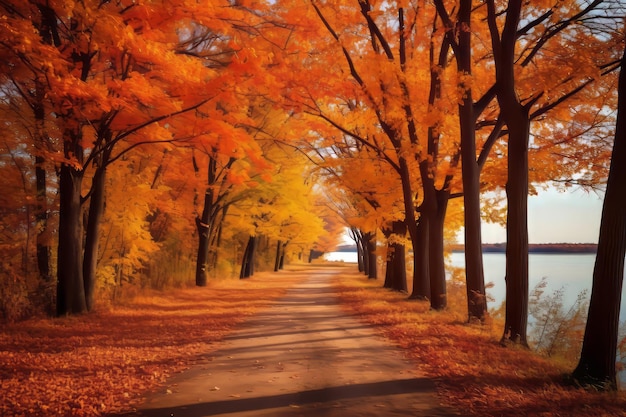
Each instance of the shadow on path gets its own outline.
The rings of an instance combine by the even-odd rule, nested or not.
[[[180,416],[189,417],[214,416],[246,417],[325,416],[449,416],[458,414],[440,405],[432,379],[424,378],[404,356],[402,352],[377,334],[371,326],[366,325],[342,310],[331,285],[332,279],[338,279],[344,268],[330,268],[308,269],[301,282],[289,290],[283,298],[247,321],[239,330],[228,336],[211,355],[211,361],[170,379],[165,391],[150,395],[137,412],[125,416],[164,417]]]
[[[248,411],[260,411],[270,409],[289,408],[286,412],[272,411],[271,416],[291,415],[319,416],[325,408],[339,408],[339,404],[343,404],[341,414],[346,415],[345,400],[356,399],[360,401],[375,401],[376,396],[391,396],[401,394],[408,394],[431,389],[432,381],[421,378],[413,378],[404,380],[398,380],[322,388],[299,392],[251,398],[227,400],[145,410],[140,415],[147,417],[174,416],[199,417],[238,413]],[[378,415],[384,415],[383,406],[379,406]]]

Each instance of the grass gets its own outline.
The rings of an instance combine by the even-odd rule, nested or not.
[[[499,344],[499,331],[493,323],[483,324],[467,324],[460,318],[458,306],[454,306],[447,311],[439,312],[430,311],[428,303],[408,300],[406,295],[381,288],[381,283],[369,280],[358,274],[345,274],[337,285],[340,296],[347,309],[355,311],[367,322],[377,325],[384,335],[403,348],[419,369],[437,380],[438,390],[443,403],[462,411],[462,415],[490,416],[626,416],[626,392],[606,393],[587,390],[567,384],[567,376],[572,369],[539,356],[525,349],[512,346],[504,347]]]

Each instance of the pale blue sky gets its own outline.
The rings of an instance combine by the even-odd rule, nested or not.
[[[590,193],[580,190],[573,190],[566,192],[560,192],[553,189],[540,190],[538,195],[529,197],[529,243],[597,243],[598,237],[602,206],[602,198],[598,194]],[[505,230],[500,226],[491,224],[483,224],[483,242],[488,243],[506,242]]]
[[[586,192],[579,189],[566,192],[560,192],[554,189],[539,190],[539,195],[529,196],[529,243],[597,243],[600,223],[603,200],[601,196],[592,192]],[[482,231],[483,243],[500,243],[506,241],[506,232],[502,226],[483,222]],[[354,242],[346,232],[342,244],[353,244]],[[458,235],[457,239],[459,243],[463,242],[462,230]]]

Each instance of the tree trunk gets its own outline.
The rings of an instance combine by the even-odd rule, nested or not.
[[[435,310],[443,310],[447,305],[447,298],[446,277],[444,253],[444,223],[450,194],[449,189],[452,178],[451,174],[446,175],[442,190],[437,190],[434,178],[438,160],[440,138],[439,127],[440,122],[434,122],[428,129],[428,160],[420,165],[425,204],[427,211],[429,226],[429,236],[428,243],[429,247],[428,260],[429,264],[431,308]],[[437,103],[441,98],[441,79],[444,68],[448,66],[448,57],[450,46],[448,39],[443,40],[436,60],[434,38],[437,32],[433,26],[429,53],[430,71],[430,86],[428,102],[429,109],[437,111]],[[453,158],[452,166],[457,166],[458,158]]]
[[[47,178],[46,159],[42,155],[48,144],[49,138],[45,128],[45,111],[44,104],[46,89],[43,81],[38,78],[35,81],[35,99],[32,105],[35,122],[35,174],[36,196],[35,224],[36,236],[36,254],[39,283],[37,290],[38,297],[42,302],[45,310],[54,315],[55,310],[53,294],[54,279],[52,272],[51,260],[52,256],[51,239],[48,229],[49,216],[47,192]]]
[[[219,260],[220,253],[219,248],[221,248],[224,220],[226,217],[229,208],[229,204],[224,204],[224,206],[220,208],[219,213],[214,222],[215,225],[213,234],[215,238],[210,238],[211,243],[209,247],[209,264],[211,268],[216,268]]]
[[[198,233],[198,248],[196,262],[196,286],[200,286],[202,287],[207,285],[207,281],[209,257],[209,245],[210,225],[202,220],[202,218],[196,218],[196,225]]]
[[[573,375],[580,383],[596,385],[603,389],[613,390],[617,389],[616,372],[616,358],[619,320],[624,268],[624,260],[626,252],[626,52],[622,59],[619,79],[617,119],[613,152],[603,207],[597,255],[594,268],[591,297],[581,356]]]
[[[435,310],[442,310],[447,307],[447,297],[446,278],[444,248],[444,225],[448,202],[449,192],[445,191],[436,191],[436,198],[437,206],[429,222],[429,265],[431,298],[431,308]]]
[[[387,288],[392,289],[393,287],[393,281],[395,273],[394,246],[388,239],[386,251],[385,270],[385,278],[383,284],[383,288]],[[386,237],[389,238],[389,236]]]
[[[428,223],[425,217],[420,217],[418,224],[414,226],[413,231],[415,235],[412,239],[413,257],[413,285],[412,292],[409,298],[420,300],[429,300],[431,295],[430,290],[429,268],[428,259]],[[407,225],[410,232],[411,230],[411,225]]]
[[[50,265],[51,259],[51,243],[47,235],[48,221],[47,186],[45,162],[45,158],[38,154],[35,158],[36,196],[37,208],[36,217],[37,229],[36,252],[39,275],[42,282],[47,284],[53,281]],[[42,76],[35,79],[35,99],[32,105],[35,122],[35,141],[38,152],[46,146],[49,140],[45,125],[45,109],[44,104],[46,92],[46,83]],[[45,44],[58,46],[60,42],[58,36],[56,15],[50,7],[39,5],[38,7],[42,16],[39,33]]]
[[[217,162],[215,158],[209,157],[207,176],[207,187],[205,191],[203,209],[201,217],[196,219],[196,225],[198,233],[198,248],[196,264],[196,286],[207,286],[209,263],[209,252],[212,230],[214,226],[214,217],[216,209],[214,206],[214,191],[213,186],[217,179]]]
[[[357,250],[357,263],[359,272],[364,272],[365,268],[364,254],[363,245],[363,241],[362,232],[356,229],[353,229],[352,234],[355,241],[356,246]]]
[[[371,232],[361,232],[361,247],[363,263],[363,274],[369,277],[370,269],[370,261],[371,259],[369,255],[369,241],[371,237]]]
[[[257,240],[256,236],[250,236],[245,250],[242,262],[242,266],[240,274],[240,279],[250,278],[254,273],[254,264]]]
[[[472,93],[470,85],[459,85],[465,92],[459,109],[461,144],[462,177],[463,187],[465,234],[464,234],[467,300],[468,304],[468,320],[484,320],[487,312],[484,278],[481,227],[479,169],[476,158],[475,123]],[[470,19],[472,8],[472,0],[461,0],[459,9],[457,26],[458,30],[457,68],[460,73],[470,76],[472,72]]]
[[[100,227],[104,211],[105,189],[106,167],[98,167],[95,172],[92,183],[92,191],[90,201],[85,238],[83,269],[83,277],[86,305],[88,310],[92,310],[95,285],[95,279],[97,264],[99,246],[99,237]]]
[[[377,260],[376,245],[377,247],[376,238],[376,233],[374,232],[369,234],[368,233],[368,238],[366,242],[367,244],[368,270],[367,274],[369,279],[378,279],[377,266]]]
[[[406,235],[406,224],[402,221],[393,221],[391,233],[387,236],[388,240],[391,238],[392,242],[388,243],[387,252],[386,267],[384,287],[397,291],[403,292],[407,292],[406,265],[405,246],[397,240],[404,239]]]
[[[49,240],[47,236],[48,218],[47,196],[46,187],[46,170],[43,165],[45,161],[43,157],[36,156],[35,160],[36,166],[35,170],[36,180],[36,219],[37,229],[36,246],[37,262],[40,279],[44,282],[51,282],[52,278],[50,270],[50,258],[51,250]]]
[[[506,271],[505,275],[506,285],[505,325],[502,342],[509,341],[527,346],[528,290],[528,236],[527,217],[528,195],[528,146],[530,127],[528,108],[522,105],[516,91],[515,68],[515,46],[517,42],[517,29],[520,20],[522,4],[522,0],[511,0],[508,4],[506,19],[501,35],[499,35],[494,6],[491,2],[488,6],[488,16],[495,62],[498,89],[497,97],[502,116],[509,130],[507,163],[508,175],[506,188],[507,200],[507,226]]]
[[[82,313],[87,310],[83,278],[83,240],[81,198],[81,188],[83,176],[83,171],[79,170],[68,164],[61,164],[59,178],[59,197],[60,201],[59,218],[58,246],[57,315],[62,315]],[[71,154],[68,148],[66,152],[68,158]],[[66,142],[66,148],[71,147]]]
[[[508,116],[507,121],[509,129],[508,160],[508,179],[506,187],[507,199],[507,220],[506,271],[505,275],[506,289],[505,326],[502,341],[511,341],[527,347],[527,328],[529,291],[527,210],[528,204],[528,155],[529,123],[527,115],[524,115],[524,109],[518,105],[522,114],[517,115],[515,122],[508,122],[514,118]]]
[[[392,283],[394,272],[394,268],[393,259],[394,255],[393,250],[393,241],[392,243],[393,230],[383,226],[382,231],[387,243],[386,249],[385,268],[385,278],[383,284],[383,288],[387,288],[391,289],[393,284]]]
[[[421,250],[427,249],[427,242],[423,232],[423,228],[418,227],[418,222],[416,216],[416,208],[414,202],[414,195],[409,167],[405,158],[401,156],[398,161],[403,197],[405,222],[411,242],[412,249],[414,254],[413,267],[413,290],[410,299],[427,299],[430,295],[427,278],[422,269],[424,265],[419,260]],[[394,142],[399,144],[398,139]]]
[[[445,264],[443,250],[443,223],[447,206],[447,200],[440,202],[439,200],[441,195],[436,188],[432,171],[430,158],[420,163],[420,171],[424,196],[420,209],[419,227],[423,227],[422,233],[426,234],[421,240],[423,248],[415,257],[416,262],[424,263],[420,268],[422,275],[421,279],[428,282],[429,292],[428,296],[433,310],[441,310],[447,306],[445,272]],[[436,151],[431,143],[429,153],[434,159]],[[430,138],[429,142],[434,142],[434,138]],[[440,214],[440,205],[443,210]],[[429,132],[429,136],[434,133]]]
[[[42,301],[42,305],[49,314],[54,315],[55,310],[54,299],[54,278],[52,274],[51,265],[52,250],[51,245],[51,239],[48,232],[48,223],[49,217],[47,197],[47,175],[43,157],[35,156],[36,196],[36,211],[35,215],[36,229],[36,254],[39,282],[37,290],[38,298]]]
[[[278,240],[276,246],[276,252],[275,257],[274,270],[275,272],[279,271],[280,267],[281,256],[282,242],[281,240]]]
[[[283,270],[284,269],[285,253],[286,247],[288,243],[289,242],[286,242],[282,244],[281,252],[279,262],[279,270]]]

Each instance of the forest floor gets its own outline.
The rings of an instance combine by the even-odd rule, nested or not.
[[[211,283],[207,288],[189,288],[141,296],[129,303],[80,316],[55,319],[41,318],[0,326],[0,416],[107,416],[133,415],[138,408],[145,416],[167,415],[186,416],[220,415],[239,416],[390,415],[562,416],[626,416],[626,393],[597,393],[566,385],[563,376],[569,370],[522,349],[501,347],[487,325],[468,325],[450,312],[429,312],[426,304],[406,300],[406,295],[390,292],[355,272],[353,266],[302,266],[278,273],[261,273],[248,280],[224,280]]]

